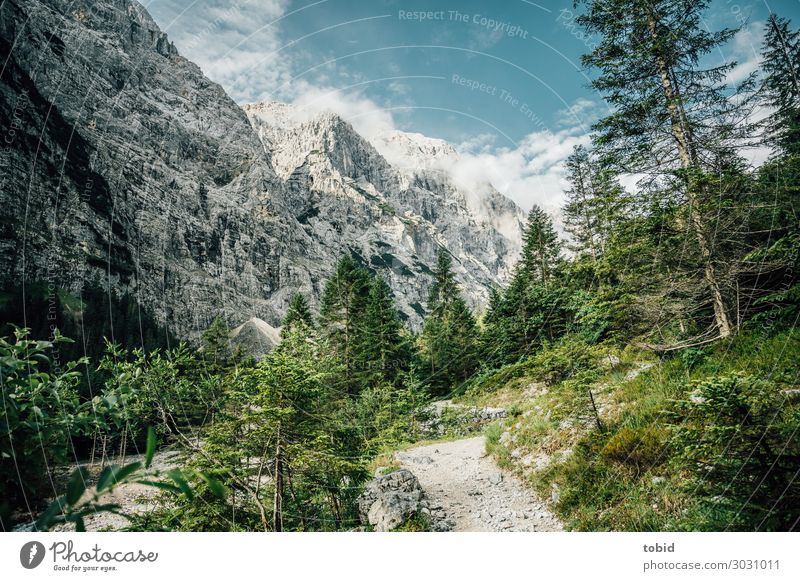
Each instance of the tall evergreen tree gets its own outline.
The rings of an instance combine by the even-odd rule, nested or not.
[[[298,292],[293,295],[290,301],[289,307],[282,323],[282,333],[304,326],[308,329],[313,328],[313,317],[307,301],[304,295]]]
[[[762,88],[765,104],[776,110],[768,121],[769,140],[785,154],[796,155],[800,154],[800,30],[792,30],[788,20],[773,14],[767,19],[766,32],[762,53],[764,74]]]
[[[539,206],[534,206],[530,212],[523,233],[523,249],[509,285],[505,292],[493,294],[484,322],[483,346],[485,359],[489,364],[497,365],[514,361],[529,354],[545,340],[550,340],[561,334],[566,323],[564,315],[566,294],[555,278],[561,266],[561,244],[550,217]]]
[[[584,146],[576,146],[566,162],[568,187],[565,193],[566,202],[562,209],[566,229],[573,241],[571,248],[578,256],[587,255],[596,263],[605,250],[610,235],[625,213],[626,197],[623,189],[609,171],[601,167]]]
[[[558,237],[550,217],[541,207],[535,204],[529,212],[526,225],[523,231],[523,247],[520,261],[517,267],[519,272],[514,276],[523,280],[525,285],[536,284],[547,286],[554,277],[561,259],[561,248]]]
[[[407,343],[403,335],[403,327],[389,286],[381,276],[376,276],[371,280],[365,315],[366,335],[361,356],[367,365],[370,382],[387,382],[393,384],[397,382],[400,373],[408,369],[410,362],[410,355]]]
[[[600,72],[593,84],[615,111],[596,124],[598,146],[620,171],[635,173],[654,173],[671,179],[684,199],[685,221],[689,226],[717,332],[720,337],[731,335],[734,326],[727,305],[725,282],[715,250],[714,216],[720,207],[704,175],[709,157],[742,137],[750,111],[725,85],[725,77],[735,63],[703,68],[700,64],[710,52],[731,40],[736,30],[709,32],[701,21],[709,0],[586,0],[587,9],[577,20],[591,34],[602,37],[596,47],[582,59],[585,64]]]
[[[427,383],[431,392],[436,395],[444,395],[460,383],[468,379],[477,367],[476,361],[478,333],[477,325],[473,315],[460,293],[452,268],[452,258],[447,250],[442,249],[439,254],[436,268],[433,274],[433,283],[429,291],[428,310],[421,337],[421,347],[427,366]]]
[[[339,262],[333,275],[326,284],[321,301],[320,320],[323,335],[327,340],[333,352],[342,362],[344,369],[342,380],[347,391],[354,395],[362,385],[360,375],[364,370],[361,366],[360,358],[366,330],[365,318],[370,288],[370,274],[349,256],[345,256]]]

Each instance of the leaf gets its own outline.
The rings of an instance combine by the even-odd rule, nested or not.
[[[109,465],[104,468],[99,477],[96,485],[96,489],[98,492],[103,490],[109,482],[109,480],[113,473],[116,466],[112,465]]]
[[[76,532],[86,532],[85,524],[83,518],[79,516],[75,519],[76,528]]]
[[[227,493],[226,487],[217,479],[203,473],[200,473],[200,477],[205,481],[211,493],[215,496],[220,499],[224,499]]]
[[[171,493],[177,495],[181,494],[181,489],[174,485],[166,482],[155,481],[149,480],[139,480],[138,483],[143,485],[152,487],[160,489]]]
[[[193,500],[193,493],[191,489],[182,472],[178,469],[174,469],[167,472],[167,476],[172,479],[189,500]]]
[[[137,471],[142,467],[142,463],[137,461],[129,464],[120,468],[114,472],[113,476],[115,483],[120,483],[125,481],[129,476]]]
[[[48,506],[48,508],[40,515],[35,524],[36,530],[41,531],[48,531],[54,525],[54,517],[63,510],[66,505],[66,501],[64,496],[61,496]]]
[[[65,499],[68,506],[74,506],[80,499],[86,489],[85,483],[87,476],[86,468],[81,467],[73,472],[67,485]]]
[[[145,461],[145,468],[149,468],[151,466],[155,451],[156,447],[156,435],[155,431],[152,426],[148,428],[146,448]]]

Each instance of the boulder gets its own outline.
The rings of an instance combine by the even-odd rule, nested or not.
[[[408,470],[402,469],[374,479],[368,483],[358,501],[359,513],[362,523],[371,525],[375,531],[383,532],[394,530],[410,518],[428,508],[424,499],[424,493],[416,477]]]

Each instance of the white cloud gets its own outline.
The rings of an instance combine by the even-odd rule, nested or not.
[[[351,123],[358,133],[368,139],[380,134],[396,129],[396,123],[393,114],[359,92],[346,92],[328,87],[321,87],[305,82],[299,82],[295,88],[297,97],[291,102],[300,115],[309,117],[324,111],[332,111]]]
[[[182,54],[199,65],[206,75],[223,86],[236,101],[248,101],[255,94],[273,89],[291,78],[291,68],[286,53],[280,49],[286,44],[280,33],[280,19],[287,15],[289,0],[210,0],[203,2],[194,2],[187,6],[178,0],[153,0],[146,6]]]
[[[578,128],[568,128],[557,132],[541,131],[530,133],[513,148],[502,148],[492,151],[487,148],[472,153],[468,147],[460,146],[461,156],[452,169],[454,180],[464,188],[477,183],[488,181],[499,191],[512,199],[527,211],[532,205],[537,204],[555,213],[563,201],[563,192],[566,188],[564,163],[576,144],[589,144],[589,136]]]
[[[727,73],[726,80],[729,84],[734,85],[743,81],[752,73],[758,71],[761,60],[760,50],[764,32],[765,23],[761,21],[755,21],[741,28],[733,38],[730,48],[732,52],[730,60],[734,60],[738,63]]]

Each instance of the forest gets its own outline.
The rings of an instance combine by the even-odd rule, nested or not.
[[[708,31],[702,19],[708,2],[684,0],[644,3],[627,0],[584,1],[577,22],[600,41],[582,60],[611,111],[593,125],[591,146],[577,146],[568,159],[562,235],[549,213],[534,205],[525,224],[522,252],[507,287],[494,289],[485,311],[472,312],[454,276],[454,256],[442,247],[433,274],[421,330],[406,328],[386,282],[355,255],[343,255],[326,284],[318,310],[297,293],[282,323],[280,345],[259,360],[230,346],[226,324],[217,318],[197,342],[158,347],[106,340],[87,355],[57,329],[48,341],[40,331],[4,325],[0,353],[3,412],[0,422],[0,530],[35,520],[36,529],[83,528],[89,514],[122,511],[108,496],[116,487],[134,482],[160,490],[153,511],[128,516],[128,530],[209,531],[331,531],[359,529],[356,500],[381,456],[422,439],[431,401],[449,398],[488,403],[513,394],[510,423],[527,448],[548,456],[570,447],[563,460],[531,474],[530,482],[571,530],[796,530],[800,521],[800,287],[797,282],[800,247],[800,31],[788,20],[772,14],[765,26],[761,69],[735,85],[725,82],[735,63],[714,64],[715,50],[732,40],[735,30]],[[163,448],[182,450],[186,465],[159,473],[150,470],[155,452]],[[516,467],[496,425],[486,427],[489,452],[505,467]],[[768,160],[754,168],[745,155],[755,148],[769,149]],[[94,474],[77,463],[103,467]]]

